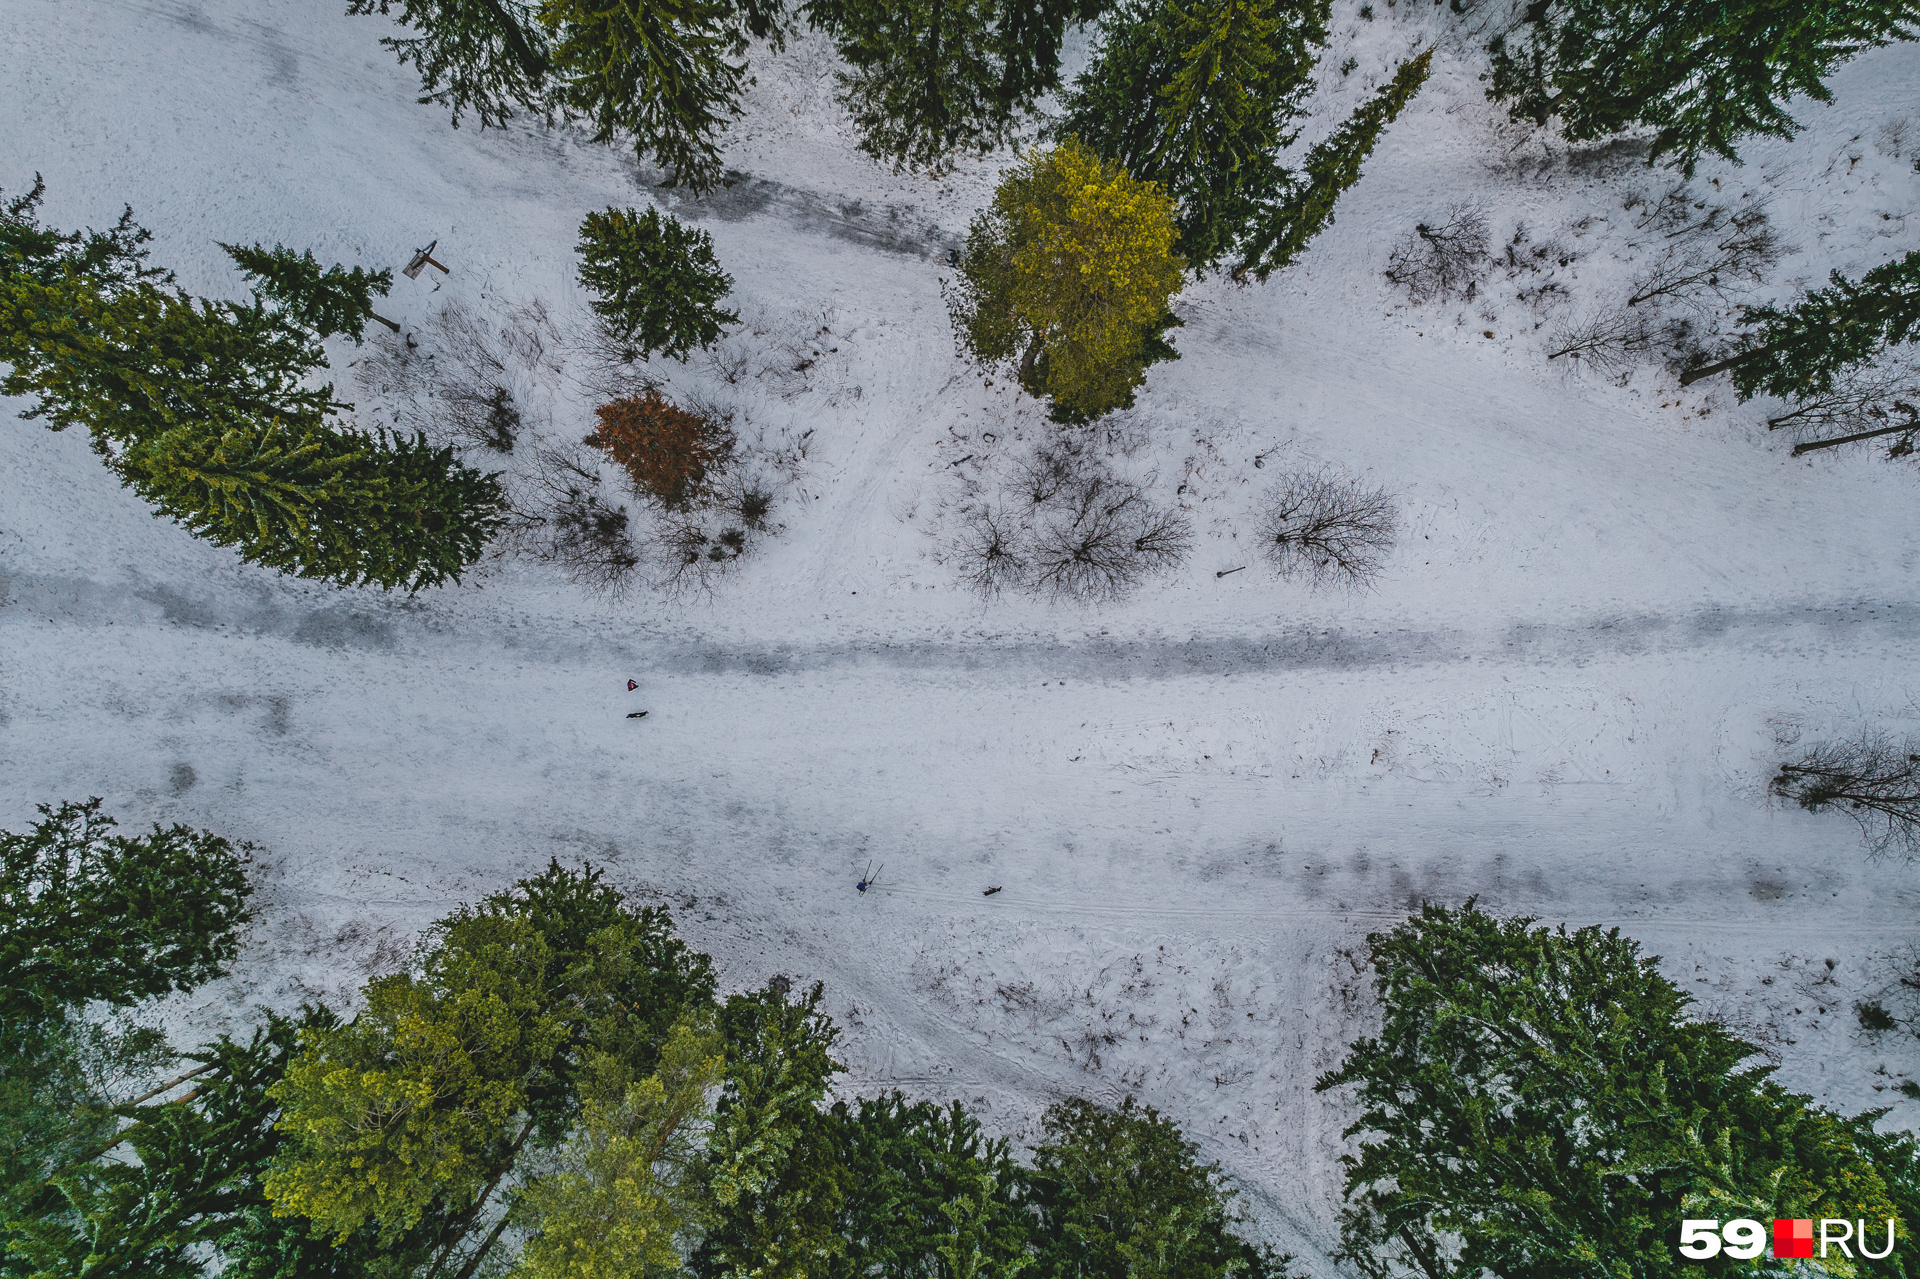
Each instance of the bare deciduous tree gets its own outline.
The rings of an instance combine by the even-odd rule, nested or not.
[[[568,449],[541,450],[531,476],[532,504],[516,515],[516,538],[532,558],[559,566],[572,582],[612,597],[620,596],[631,584],[643,559],[634,539],[627,510],[602,501],[599,468]]]
[[[1755,203],[1736,213],[1717,206],[1705,217],[1668,234],[1669,242],[1638,281],[1626,304],[1629,308],[1660,297],[1689,303],[1707,292],[1722,299],[1738,279],[1760,284],[1787,249],[1770,224],[1764,206]]]
[[[1920,437],[1920,366],[1896,354],[1845,370],[1828,393],[1803,400],[1791,411],[1768,420],[1769,429],[1786,429],[1798,439],[1793,450],[1795,456],[1811,451],[1890,437],[1889,457],[1903,457],[1912,454]]]
[[[1836,807],[1855,820],[1871,853],[1897,851],[1910,859],[1920,853],[1920,737],[1897,741],[1883,733],[1868,730],[1854,740],[1826,743],[1812,749],[1795,762],[1783,764],[1771,784],[1771,791],[1813,813]]]
[[[1152,573],[1179,563],[1191,545],[1191,526],[1184,515],[1156,507],[1137,483],[1096,472],[1082,476],[1047,509],[1040,521],[1033,557],[1033,587],[1061,597],[1083,600],[1113,599],[1125,594]]]
[[[1470,299],[1476,294],[1478,277],[1490,257],[1488,228],[1485,213],[1475,206],[1463,205],[1451,209],[1445,220],[1435,225],[1420,222],[1409,236],[1391,252],[1385,274],[1390,283],[1406,288],[1413,302],[1450,298],[1457,292]]]
[[[1395,540],[1399,520],[1394,500],[1384,489],[1370,488],[1360,481],[1324,471],[1300,471],[1284,476],[1268,495],[1257,525],[1268,555],[1284,577],[1303,576],[1313,585],[1341,584],[1366,587],[1377,577]]]
[[[1017,517],[1001,505],[983,501],[972,505],[964,514],[954,557],[962,582],[982,597],[993,598],[1008,588],[1026,585],[1028,569],[1028,533]]]

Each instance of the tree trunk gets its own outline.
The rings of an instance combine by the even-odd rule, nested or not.
[[[1687,386],[1697,381],[1732,368],[1751,359],[1768,353],[1772,349],[1763,347],[1742,353],[1731,358],[1691,370],[1680,377],[1679,382],[1681,386]]]
[[[511,1169],[519,1151],[534,1129],[535,1121],[530,1117],[506,1154],[501,1166],[456,1227],[453,1234],[425,1278],[434,1279],[450,1258],[461,1236],[478,1216],[486,1201],[504,1176]],[[473,1266],[498,1237],[500,1227],[496,1227],[480,1250],[462,1269],[456,1279],[463,1279],[470,1274]]]
[[[1797,457],[1804,453],[1903,432],[1920,432],[1920,418],[1905,424],[1846,435],[1827,440],[1798,444],[1792,449],[1791,456]]]

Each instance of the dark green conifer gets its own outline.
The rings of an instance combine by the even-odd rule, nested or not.
[[[1844,1119],[1773,1083],[1757,1049],[1713,1022],[1692,1019],[1689,1000],[1617,929],[1550,930],[1483,914],[1469,905],[1458,911],[1430,905],[1400,927],[1368,938],[1384,1018],[1380,1034],[1356,1041],[1342,1067],[1319,1081],[1319,1090],[1351,1087],[1361,1113],[1344,1135],[1361,1138],[1347,1169],[1341,1257],[1371,1279],[1463,1279],[1488,1274],[1577,1279],[1606,1257],[1609,1272],[1646,1279],[1698,1275],[1703,1267],[1675,1250],[1676,1222],[1689,1204],[1715,1205],[1718,1218],[1893,1216],[1887,1183],[1860,1142],[1876,1116]]]
[[[1396,118],[1430,73],[1431,49],[1401,66],[1395,76],[1330,137],[1311,148],[1303,164],[1303,181],[1297,181],[1282,200],[1264,210],[1239,249],[1243,259],[1234,274],[1240,278],[1249,273],[1261,280],[1294,261],[1314,236],[1331,224],[1337,198],[1360,179],[1363,164],[1385,127]]]
[[[1787,307],[1743,307],[1740,319],[1751,329],[1744,350],[1728,359],[1689,372],[1681,380],[1682,386],[1730,368],[1742,401],[1760,393],[1791,399],[1805,399],[1831,390],[1835,376],[1848,366],[1872,359],[1884,348],[1920,339],[1920,249],[1869,271],[1856,282],[1833,271],[1828,288],[1812,290],[1799,302]]]
[[[344,334],[359,343],[359,334],[373,314],[372,297],[388,295],[392,280],[392,270],[369,272],[362,268],[322,267],[310,250],[299,254],[278,244],[269,250],[258,244],[245,246],[221,245],[261,294],[279,304],[299,324],[321,338]]]
[[[1104,1109],[1078,1098],[1055,1104],[1044,1117],[1042,1142],[1035,1148],[1022,1204],[1033,1214],[1034,1263],[1030,1272],[1036,1279],[1093,1279],[1139,1273],[1151,1258],[1151,1272],[1172,1279],[1215,1279],[1236,1274],[1246,1279],[1282,1279],[1287,1258],[1250,1243],[1233,1230],[1232,1192],[1215,1165],[1201,1162],[1198,1149],[1170,1119],[1129,1097],[1117,1109]]]
[[[717,138],[737,111],[746,68],[737,58],[750,35],[780,45],[784,30],[784,0],[446,0],[349,0],[349,14],[389,14],[417,34],[381,41],[421,73],[423,102],[447,105],[457,128],[462,113],[472,111],[485,127],[502,127],[519,110],[543,119],[584,118],[594,126],[596,142],[630,137],[638,155],[650,156],[672,172],[671,181],[705,190],[721,178]]]
[[[10,365],[0,393],[36,397],[28,417],[43,417],[55,431],[80,424],[123,481],[199,535],[279,571],[351,585],[418,588],[456,579],[475,560],[504,515],[497,481],[455,462],[450,449],[335,427],[332,387],[311,385],[311,375],[327,365],[308,317],[338,318],[350,291],[379,277],[351,277],[306,294],[285,286],[291,305],[217,303],[158,288],[138,246],[146,238],[125,219],[117,232],[89,237],[46,232],[34,222],[32,197],[6,204],[0,229],[0,359]]]
[[[1029,5],[1010,0],[833,0],[805,8],[814,26],[830,31],[852,70],[839,76],[843,98],[861,135],[861,149],[895,167],[943,172],[959,153],[983,154],[1009,141],[1038,98],[1057,87],[1059,51],[1066,25],[1097,13],[1100,0],[1043,0]]]
[[[1711,153],[1736,161],[1735,142],[1753,133],[1791,138],[1799,127],[1785,106],[1795,93],[1826,102],[1831,96],[1823,82],[1837,65],[1865,49],[1916,36],[1920,16],[1911,0],[1616,0],[1534,0],[1516,27],[1493,41],[1489,97],[1508,104],[1515,118],[1560,119],[1567,138],[1586,142],[1643,126],[1655,129],[1653,156],[1667,155],[1690,176],[1701,155]]]
[[[1322,0],[1188,0],[1133,0],[1103,20],[1101,45],[1067,97],[1058,133],[1075,136],[1102,156],[1120,161],[1134,177],[1160,183],[1179,206],[1180,251],[1195,266],[1212,266],[1228,253],[1265,208],[1283,195],[1291,179],[1277,154],[1296,137],[1290,126],[1301,115],[1315,59],[1326,38],[1327,4]]]
[[[588,214],[581,226],[579,246],[581,282],[598,296],[591,305],[618,341],[630,349],[629,359],[646,359],[658,352],[682,360],[693,350],[709,348],[720,336],[724,326],[738,322],[738,315],[719,306],[733,282],[717,265],[710,236],[652,208],[643,211],[610,209]]]

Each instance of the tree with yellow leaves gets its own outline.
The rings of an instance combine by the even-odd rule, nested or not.
[[[1120,164],[1103,159],[1070,137],[1051,150],[1032,150],[1003,178],[991,206],[974,220],[948,302],[962,350],[981,364],[1010,363],[1028,393],[1050,399],[1056,421],[1084,421],[1131,404],[1149,364],[1178,356],[1162,334],[1179,324],[1168,304],[1182,286],[1184,262],[1173,250],[1178,234],[1173,203],[1158,184],[1134,180]]]

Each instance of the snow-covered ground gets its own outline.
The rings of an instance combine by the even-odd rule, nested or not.
[[[50,223],[105,225],[129,202],[186,288],[231,297],[240,283],[214,242],[278,241],[377,269],[435,238],[454,274],[399,281],[383,312],[420,325],[451,299],[485,317],[534,301],[574,324],[573,233],[586,210],[654,201],[711,231],[741,308],[776,340],[829,346],[803,378],[781,367],[728,384],[699,362],[671,378],[807,449],[773,516],[783,528],[706,594],[594,596],[524,559],[492,561],[466,585],[409,599],[281,580],[150,516],[72,433],[0,422],[0,827],[22,829],[37,802],[100,793],[123,822],[184,821],[257,842],[264,909],[238,975],[181,1007],[183,1034],[232,1026],[254,1002],[343,1001],[425,921],[557,858],[603,862],[624,889],[662,901],[738,985],[781,972],[827,982],[853,1089],[964,1097],[1021,1134],[1053,1097],[1137,1095],[1175,1115],[1240,1181],[1263,1228],[1316,1274],[1330,1274],[1343,1102],[1310,1089],[1369,1019],[1363,937],[1426,898],[1624,929],[1702,1001],[1779,1056],[1784,1080],[1846,1110],[1892,1105],[1891,1124],[1920,1118],[1892,1084],[1920,1072],[1910,1038],[1862,1034],[1853,1004],[1883,991],[1914,938],[1914,868],[1865,858],[1850,823],[1770,806],[1764,782],[1793,742],[1915,720],[1920,494],[1910,467],[1843,450],[1792,461],[1755,406],[1644,366],[1622,382],[1545,361],[1553,325],[1620,297],[1635,263],[1634,192],[1658,196],[1673,179],[1619,149],[1570,155],[1489,108],[1457,41],[1302,264],[1261,287],[1199,282],[1181,302],[1180,362],[1156,367],[1128,425],[1128,469],[1193,516],[1197,545],[1183,567],[1114,605],[969,595],[949,559],[958,504],[1051,430],[1036,410],[958,361],[940,294],[941,256],[989,193],[1001,156],[937,180],[884,171],[854,150],[831,99],[832,50],[810,37],[766,61],[728,156],[742,180],[705,201],[653,190],[627,155],[538,128],[452,130],[377,42],[387,27],[308,0],[9,0],[0,10],[0,185],[16,192],[44,173]],[[1794,252],[1771,275],[1773,294],[1912,249],[1920,50],[1906,45],[1849,64],[1794,143],[1752,142],[1744,167],[1705,164],[1693,189],[1705,200],[1759,194]],[[1276,577],[1246,545],[1254,502],[1282,469],[1331,463],[1399,496],[1402,537],[1373,593],[1314,592]],[[1474,303],[1411,305],[1380,272],[1413,223],[1477,201],[1503,245],[1517,222],[1573,251],[1560,312],[1528,306],[1500,270]],[[1377,23],[1343,15],[1312,140],[1442,21],[1385,9]],[[565,371],[525,373],[530,433],[508,464],[588,430],[590,409]],[[339,387],[374,412],[350,364],[368,350],[338,349]]]

